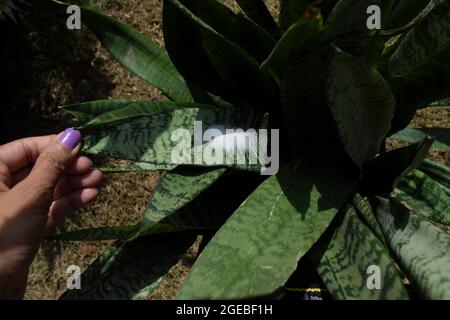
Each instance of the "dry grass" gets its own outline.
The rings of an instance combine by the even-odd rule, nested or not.
[[[73,120],[59,112],[58,106],[88,100],[111,98],[122,98],[140,100],[156,100],[164,98],[159,92],[125,70],[115,62],[97,40],[85,30],[70,33],[62,27],[55,26],[49,29],[50,35],[47,40],[32,34],[34,48],[36,65],[33,70],[33,85],[24,103],[31,105],[30,122],[34,121],[33,130],[40,134],[58,130],[70,125]],[[138,221],[159,178],[160,172],[146,174],[131,174],[111,175],[107,177],[100,197],[96,202],[69,220],[64,228],[68,229],[131,224]],[[109,242],[95,243],[88,242],[56,244],[52,242],[44,244],[31,269],[26,299],[55,299],[65,290],[66,276],[65,270],[69,265],[76,264],[84,270],[101,252]],[[103,11],[137,29],[163,46],[160,15],[161,11],[161,0],[114,0],[110,1],[102,0],[97,2]],[[199,239],[150,297],[156,299],[173,299],[192,264],[198,249]],[[413,122],[414,126],[432,126],[437,125],[449,127],[449,108],[445,109],[423,109]],[[433,151],[431,158],[449,164],[448,154]],[[61,49],[54,39],[69,39],[73,45]],[[278,0],[268,0],[268,4],[273,14],[278,11]],[[222,0],[234,10],[238,10],[236,3],[232,0]],[[56,56],[63,57],[60,62]],[[31,132],[22,132],[24,136]]]

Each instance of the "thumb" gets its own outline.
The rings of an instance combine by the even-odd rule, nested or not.
[[[24,194],[28,194],[27,200],[34,201],[37,206],[40,204],[50,205],[53,199],[54,190],[61,176],[71,164],[79,151],[79,146],[81,139],[81,135],[79,131],[70,128],[61,133],[53,139],[50,143],[41,153],[37,159],[29,175],[16,187],[23,190]]]

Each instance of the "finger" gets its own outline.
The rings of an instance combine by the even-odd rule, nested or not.
[[[11,184],[12,178],[8,167],[4,162],[0,160],[0,192],[4,192],[9,190],[11,186]]]
[[[0,158],[8,167],[11,173],[14,173],[19,170],[25,167],[34,163],[40,154],[49,144],[55,137],[57,135],[47,135],[49,136],[33,137],[16,140],[7,144],[0,146]]]
[[[24,180],[27,177],[31,171],[32,167],[28,166],[26,167],[25,167],[16,172],[13,176],[11,186],[12,187]]]
[[[70,167],[67,169],[66,173],[70,175],[76,175],[83,174],[89,172],[92,168],[92,162],[88,157],[82,156],[77,156],[74,160]]]
[[[49,212],[49,218],[48,227],[52,227],[61,222],[65,218],[71,215],[76,210],[80,209],[94,200],[95,200],[99,193],[99,190],[96,188],[88,188],[80,190],[71,193],[53,202]]]
[[[67,175],[79,175],[87,173],[92,170],[92,162],[89,158],[82,156],[77,156],[67,171]],[[12,179],[7,179],[10,181],[7,185],[9,189],[14,186],[26,178],[30,172],[32,167],[28,166],[21,169],[14,174],[13,174]],[[0,182],[1,180],[1,169],[0,165]]]
[[[28,176],[11,190],[12,191],[23,196],[24,203],[32,204],[36,208],[46,209],[46,213],[53,200],[54,190],[60,177],[70,166],[73,160],[77,155],[81,138],[81,134],[77,131],[72,129],[68,129],[53,139],[37,158],[33,167]]]
[[[103,175],[101,171],[95,169],[89,172],[82,175],[76,176],[72,176],[66,175],[62,177],[58,183],[56,189],[55,187],[54,200],[59,199],[66,195],[75,191],[87,188],[99,187],[103,179]]]

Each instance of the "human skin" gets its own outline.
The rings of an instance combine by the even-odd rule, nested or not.
[[[0,146],[0,299],[22,299],[25,292],[29,268],[47,232],[66,217],[95,199],[99,192],[99,188],[102,178],[102,174],[99,170],[93,169],[91,160],[79,154],[81,135],[77,130],[68,129],[60,134],[22,139]]]

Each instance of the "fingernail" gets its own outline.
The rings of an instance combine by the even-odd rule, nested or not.
[[[81,139],[81,133],[78,131],[73,129],[73,128],[69,128],[60,134],[59,141],[66,147],[70,149],[73,149],[80,143]]]

